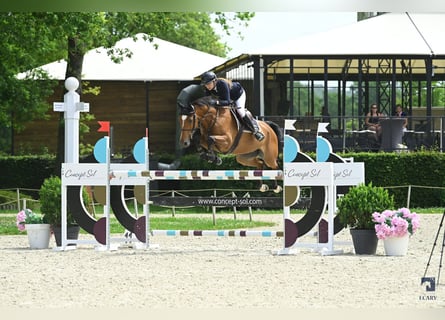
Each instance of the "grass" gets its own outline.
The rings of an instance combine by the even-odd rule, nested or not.
[[[261,227],[273,227],[274,223],[259,221],[255,221],[255,215],[274,214],[282,214],[282,210],[253,210],[253,222],[245,218],[248,212],[247,209],[237,211],[238,216],[243,216],[243,219],[224,219],[217,216],[223,214],[233,214],[233,211],[229,209],[218,209],[216,216],[216,225],[213,225],[213,221],[211,215],[211,210],[199,207],[189,208],[176,208],[175,213],[175,217],[172,217],[172,210],[168,208],[163,208],[154,206],[150,208],[150,214],[156,214],[156,216],[150,218],[151,229],[168,230],[218,230],[245,229]],[[18,231],[16,224],[16,212],[10,211],[2,211],[0,215],[0,235],[19,235],[27,233]],[[432,214],[430,213],[440,214],[444,212],[444,208],[413,208],[410,210],[422,214]],[[124,233],[125,229],[111,214],[111,233],[116,234]],[[97,208],[96,213],[96,217],[101,217],[103,212],[101,209]],[[305,213],[305,210],[296,210],[292,213]],[[203,214],[200,218],[196,214]],[[82,229],[80,233],[86,233]],[[138,212],[142,212],[141,208]]]
[[[242,213],[238,212],[238,216],[245,216],[241,219],[226,219],[218,217],[222,212],[217,213],[216,218],[216,225],[213,225],[213,221],[212,217],[206,214],[201,217],[191,216],[191,212],[184,213],[176,211],[176,216],[172,217],[170,211],[165,211],[160,214],[157,212],[156,217],[150,217],[150,223],[151,229],[168,230],[200,230],[245,229],[261,227],[270,227],[274,225],[274,223],[259,221],[255,221],[253,216],[253,222],[245,218],[246,212]],[[18,231],[16,224],[16,213],[0,214],[0,235],[18,235],[25,234],[27,233]],[[111,233],[116,234],[124,233],[125,229],[112,214],[111,216],[110,225]],[[81,233],[86,233],[86,232],[81,229]],[[229,214],[234,212],[225,212]],[[102,215],[95,214],[99,217]]]
[[[212,219],[208,217],[203,218],[189,217],[154,217],[150,219],[150,225],[152,229],[156,229],[163,230],[167,229],[172,230],[200,230],[245,229],[260,227],[269,227],[274,226],[274,223],[257,221],[241,220],[227,219],[217,218],[216,225],[213,225]]]

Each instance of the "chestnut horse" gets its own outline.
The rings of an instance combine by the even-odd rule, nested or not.
[[[236,161],[242,165],[255,168],[259,170],[263,170],[267,168],[278,170],[279,166],[277,161],[282,142],[282,134],[278,125],[270,121],[258,121],[259,128],[265,137],[262,141],[258,141],[250,131],[243,131],[244,126],[236,119],[234,114],[232,114],[230,106],[224,107],[215,107],[208,104],[212,97],[205,97],[199,99],[192,103],[193,109],[187,114],[180,115],[179,120],[181,131],[179,140],[181,148],[186,148],[191,145],[195,134],[200,133],[200,140],[198,150],[202,147],[206,152],[201,153],[201,156],[208,161],[220,165],[222,161],[217,155],[218,153],[225,154],[232,154],[236,155]],[[276,183],[274,191],[278,193],[283,189]],[[262,184],[260,191],[267,191],[269,186]],[[240,125],[240,133],[238,129],[238,122]]]

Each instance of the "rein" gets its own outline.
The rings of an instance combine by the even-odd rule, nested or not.
[[[193,124],[191,128],[192,129],[187,129],[181,128],[181,131],[194,131],[199,128],[200,130],[201,126],[201,123],[205,118],[209,116],[213,116],[214,115],[210,112],[210,108],[208,105],[208,109],[206,113],[200,118],[197,116],[196,111],[194,111],[190,114],[193,114]],[[214,108],[216,109],[216,115],[212,121],[212,122],[208,128],[207,132],[209,136],[211,130],[215,125],[217,122],[219,114],[219,112],[218,108]]]
[[[211,129],[214,127],[217,122],[219,114],[219,110],[220,109],[216,108],[216,115],[213,120],[213,121],[209,127],[207,131],[208,131],[208,134],[210,134]],[[210,107],[209,110],[207,112],[203,117],[204,118],[207,116],[212,116],[212,114],[210,112]]]
[[[210,112],[210,108],[211,107],[207,106],[208,108],[205,114],[199,118],[199,117],[196,116],[196,110],[193,114],[194,116],[194,120],[193,127],[196,128],[201,128],[201,124],[207,117],[211,117],[214,115]],[[213,128],[217,122],[219,114],[219,110],[218,108],[214,108],[216,109],[216,116],[212,119],[210,120],[212,121],[209,126],[207,130],[207,132],[209,135],[212,128],[213,130]],[[198,123],[197,127],[195,127],[195,116],[198,120]]]
[[[233,152],[233,150],[235,150],[238,145],[242,135],[243,131],[243,125],[241,125],[238,130],[234,140],[228,151],[227,151],[223,154],[229,154]],[[223,107],[219,108],[215,108],[216,110],[216,115],[213,120],[213,121],[210,125],[207,130],[207,136],[210,136],[211,130],[215,125],[217,123],[221,108],[227,108],[227,107]],[[210,107],[209,107],[206,113],[203,115],[201,120],[208,116],[214,115],[210,113]],[[233,115],[236,122],[236,115]],[[227,106],[229,107],[228,108],[232,108],[231,106]]]

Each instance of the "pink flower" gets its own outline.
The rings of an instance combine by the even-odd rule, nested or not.
[[[415,216],[411,218],[412,229],[412,233],[414,233],[418,228],[420,224],[420,220],[418,216],[416,214]]]
[[[375,227],[376,234],[379,240],[380,239],[384,239],[391,234],[391,229],[389,225],[382,223],[384,224],[376,224]]]
[[[373,220],[376,224],[375,225],[375,229],[378,239],[384,239],[388,237],[401,237],[409,233],[411,236],[417,230],[420,224],[420,219],[416,213],[411,213],[409,209],[405,208],[403,208],[396,210],[386,210],[381,213],[375,212],[372,214]]]
[[[406,219],[412,219],[413,217],[417,217],[417,214],[415,213],[411,213],[409,209],[405,208],[400,209],[398,210],[402,213],[402,217]]]
[[[25,229],[25,224],[26,214],[24,210],[22,210],[17,214],[16,221],[17,229],[18,227],[19,231],[24,231]]]
[[[43,223],[43,219],[41,215],[34,213],[32,210],[28,209],[24,209],[17,214],[16,219],[16,224],[19,231],[24,231],[26,228],[26,224],[38,224]]]
[[[394,215],[394,211],[390,210],[386,210],[382,212],[382,214],[385,218],[389,218],[393,216]]]
[[[385,221],[385,218],[382,213],[381,215],[379,212],[375,212],[372,214],[373,220],[374,221],[378,223],[381,223]]]

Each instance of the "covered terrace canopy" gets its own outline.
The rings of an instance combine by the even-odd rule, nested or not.
[[[243,54],[228,61],[212,69],[219,75],[239,80],[246,79],[253,79],[253,85],[250,89],[253,102],[253,110],[256,115],[266,116],[271,115],[275,112],[280,99],[286,98],[290,104],[290,115],[302,116],[295,111],[295,81],[307,81],[310,99],[308,109],[313,108],[314,101],[313,84],[322,82],[324,105],[339,116],[346,114],[345,96],[351,93],[351,83],[355,86],[357,102],[352,113],[363,116],[371,102],[378,102],[382,111],[391,114],[397,103],[401,103],[410,113],[413,106],[426,106],[426,116],[431,116],[432,94],[431,81],[445,81],[445,41],[443,41],[443,30],[445,30],[445,13],[418,14],[412,13],[388,13],[379,16],[317,34],[302,37],[254,52]],[[328,105],[328,84],[331,80],[338,83],[338,105]],[[421,101],[419,85],[425,88],[426,102]],[[266,107],[273,111],[267,115]]]
[[[137,34],[134,39],[131,37],[125,38],[117,42],[112,49],[124,51],[125,53],[128,49],[131,53],[131,58],[126,57],[119,63],[114,63],[109,56],[106,49],[102,47],[90,50],[86,53],[84,59],[82,80],[88,80],[111,81],[191,81],[198,72],[203,72],[216,64],[220,63],[225,60],[220,57],[186,47],[154,37],[153,42],[144,39],[145,34]],[[53,79],[64,80],[66,71],[66,60],[60,60],[39,67],[46,71]]]

